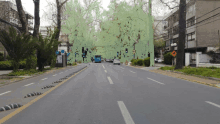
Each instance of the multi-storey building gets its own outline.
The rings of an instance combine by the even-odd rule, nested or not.
[[[187,3],[186,8],[186,31],[185,52],[185,61],[184,59],[185,65],[187,65],[198,66],[200,62],[204,62],[209,63],[210,59],[207,55],[203,55],[211,49],[213,49],[218,45],[220,41],[218,33],[218,30],[220,30],[220,22],[219,18],[220,10],[219,5],[220,7],[220,1],[216,0],[191,0]],[[168,32],[168,38],[166,42],[166,51],[173,51],[173,50],[177,51],[177,46],[171,46],[171,44],[176,43],[178,44],[179,32],[179,9],[177,9],[172,13],[164,20],[168,21],[168,23],[164,27]]]
[[[5,20],[6,21],[7,21],[15,25],[20,29],[22,28],[21,22],[20,22],[18,13],[16,5],[14,2],[10,1],[1,0],[0,3],[0,18]],[[33,33],[33,21],[34,17],[32,15],[25,11],[26,19],[27,19],[29,32]],[[8,30],[9,25],[2,22],[0,22],[0,28],[6,30]],[[4,50],[4,48],[2,44],[0,42],[0,52],[3,52]]]

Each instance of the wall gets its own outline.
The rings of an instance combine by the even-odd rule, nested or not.
[[[200,47],[208,47],[215,46],[215,44],[219,43],[218,34],[218,30],[220,30],[220,20],[219,20],[216,19],[220,19],[219,15],[214,17],[209,19],[200,23],[201,24],[197,24],[196,32],[197,46]],[[220,6],[220,1],[197,1],[196,4],[196,23],[200,22],[201,21],[218,13],[219,13],[219,10],[214,11],[204,16],[203,15],[211,11]],[[199,18],[197,18],[201,16],[203,17]],[[211,22],[212,23],[210,23],[207,22]],[[217,20],[217,21],[216,21],[213,20]]]
[[[206,54],[200,54],[199,57],[199,63],[209,63],[212,58]]]

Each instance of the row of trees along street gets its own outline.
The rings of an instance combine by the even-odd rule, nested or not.
[[[34,60],[34,57],[37,57],[37,65],[40,71],[44,71],[44,65],[48,62],[49,62],[51,67],[54,67],[56,62],[56,57],[55,52],[58,48],[58,46],[61,42],[58,41],[60,33],[61,27],[61,9],[63,6],[67,1],[67,0],[60,2],[60,0],[56,0],[57,8],[57,25],[55,30],[53,31],[49,30],[48,33],[49,35],[45,38],[43,38],[39,32],[40,21],[39,12],[40,4],[40,0],[33,0],[34,4],[34,30],[33,34],[30,34],[28,30],[28,24],[23,7],[21,1],[22,0],[16,0],[16,4],[20,21],[22,25],[22,28],[19,32],[16,27],[9,27],[9,29],[1,29],[0,34],[0,41],[3,45],[7,51],[11,59],[12,59],[13,71],[14,72],[18,71],[20,61],[26,59],[26,64],[30,66],[25,69],[36,69],[36,66],[32,64]],[[11,25],[9,21],[5,23]]]

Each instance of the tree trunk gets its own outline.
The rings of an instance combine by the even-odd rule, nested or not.
[[[182,69],[183,65],[184,55],[185,41],[185,37],[186,21],[186,0],[180,0],[179,9],[179,41],[177,45],[178,45],[177,54],[177,60],[175,69]]]
[[[35,23],[34,28],[33,37],[37,37],[38,39],[39,35],[39,29],[40,23],[39,10],[39,6],[40,0],[34,0],[35,10],[35,16],[34,14],[35,19]]]
[[[20,66],[19,61],[13,60],[12,60],[13,70],[13,72],[17,72],[19,68],[19,64]]]
[[[58,32],[56,36],[55,37],[56,40],[59,40],[59,38],[61,27],[61,10],[62,6],[60,6],[60,4],[58,0],[56,0],[57,8],[57,26]]]
[[[29,34],[28,28],[28,24],[25,13],[22,6],[21,0],[16,0],[16,3],[19,17],[20,21],[22,25],[22,32],[26,34]]]

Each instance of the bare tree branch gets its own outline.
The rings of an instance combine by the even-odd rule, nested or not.
[[[166,4],[163,0],[159,0],[164,4],[170,9],[176,9],[174,8],[178,7],[180,6],[170,7],[167,2]],[[175,0],[172,1],[172,2],[168,2],[170,3],[174,2]]]

